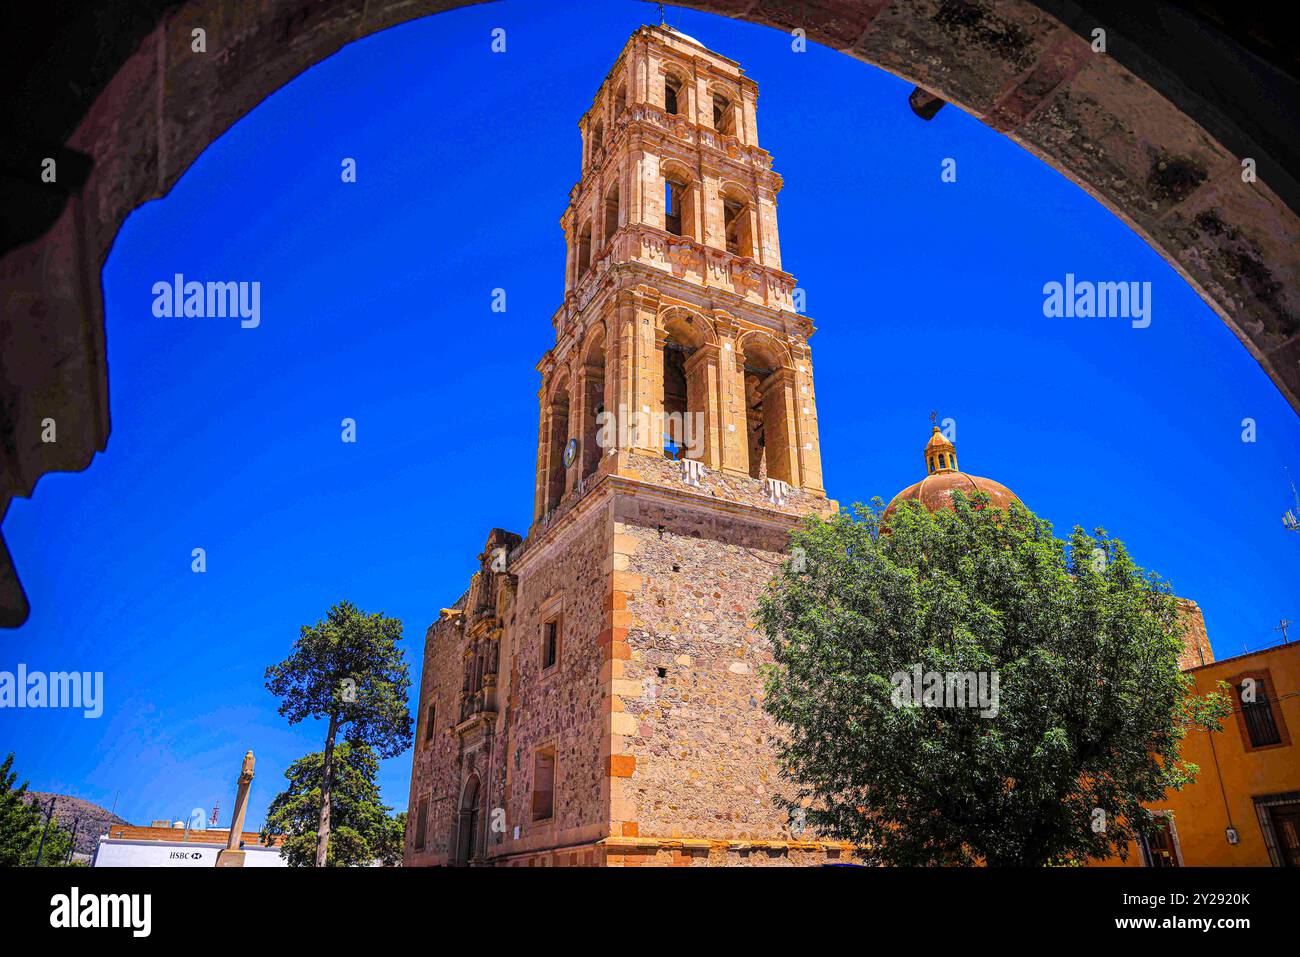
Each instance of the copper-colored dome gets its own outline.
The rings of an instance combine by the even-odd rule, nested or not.
[[[968,496],[975,492],[984,492],[989,498],[988,506],[1005,510],[1013,502],[1020,501],[1008,488],[993,480],[953,470],[946,470],[927,477],[905,489],[895,496],[883,515],[887,518],[901,501],[918,500],[931,512],[942,508],[951,508],[951,496],[954,491],[960,491]]]
[[[1005,509],[1018,500],[1012,492],[998,482],[958,471],[954,444],[942,433],[938,426],[934,426],[924,451],[928,474],[925,478],[902,491],[891,500],[882,517],[887,518],[895,509],[899,502],[913,500],[921,502],[931,512],[944,508],[952,508],[951,497],[953,492],[960,491],[967,495],[980,491],[989,497],[989,507]]]

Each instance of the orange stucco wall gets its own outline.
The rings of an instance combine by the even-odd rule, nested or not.
[[[1153,809],[1172,811],[1176,838],[1183,866],[1270,866],[1271,862],[1253,798],[1300,791],[1300,756],[1295,739],[1300,733],[1300,643],[1291,643],[1193,668],[1185,672],[1194,680],[1194,694],[1203,695],[1217,690],[1220,681],[1238,684],[1243,676],[1263,674],[1283,743],[1263,748],[1252,749],[1238,709],[1223,721],[1221,732],[1191,732],[1183,745],[1183,757],[1200,768],[1196,782],[1179,791],[1171,791]],[[1131,846],[1127,862],[1114,857],[1101,865],[1143,866],[1142,853]],[[1229,845],[1225,830],[1231,825],[1238,831],[1239,844]]]

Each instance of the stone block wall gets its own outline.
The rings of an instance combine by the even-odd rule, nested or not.
[[[614,605],[618,648],[612,673],[614,721],[611,836],[606,843],[609,865],[719,866],[820,864],[849,853],[844,845],[818,841],[811,832],[791,833],[786,812],[775,805],[774,796],[789,789],[779,778],[772,743],[777,726],[763,710],[763,667],[772,662],[770,645],[752,618],[762,592],[785,559],[789,531],[802,517],[797,510],[754,509],[763,492],[760,481],[728,476],[729,498],[754,499],[746,509],[727,508],[723,502],[649,485],[620,488],[613,503]],[[808,497],[822,508],[834,505]]]
[[[509,656],[509,667],[501,669],[507,695],[502,743],[505,772],[505,833],[491,839],[491,854],[498,856],[593,842],[604,835],[607,825],[607,764],[604,753],[608,724],[604,677],[605,653],[600,641],[608,617],[610,521],[604,495],[593,495],[564,523],[530,546],[514,563],[519,583],[501,654]],[[539,748],[555,749],[554,815],[550,820],[532,821],[534,758]],[[543,624],[554,618],[561,624],[558,662],[551,670],[543,669]]]

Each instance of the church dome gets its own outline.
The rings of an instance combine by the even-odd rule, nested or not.
[[[919,501],[932,512],[942,508],[951,508],[951,497],[954,492],[961,492],[968,496],[976,492],[982,492],[988,496],[990,507],[1002,509],[1019,500],[1008,488],[993,480],[964,473],[958,469],[955,447],[936,425],[924,451],[928,473],[926,477],[903,490],[892,499],[884,513],[886,519],[902,501]]]

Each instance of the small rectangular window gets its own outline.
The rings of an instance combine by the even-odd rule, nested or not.
[[[558,618],[543,623],[542,660],[543,671],[549,670],[557,664],[560,650],[560,623]]]
[[[432,703],[427,706],[425,728],[425,742],[426,746],[432,743],[434,737],[436,713],[436,705]]]
[[[1268,696],[1264,679],[1260,677],[1248,677],[1237,687],[1237,695],[1248,736],[1252,747],[1260,747],[1281,744],[1281,737]]]
[[[548,820],[554,815],[555,751],[550,748],[538,750],[535,757],[533,785],[532,818],[534,822]]]
[[[429,802],[428,798],[422,798],[419,803],[414,845],[415,850],[419,851],[425,849],[427,830],[427,821]]]

